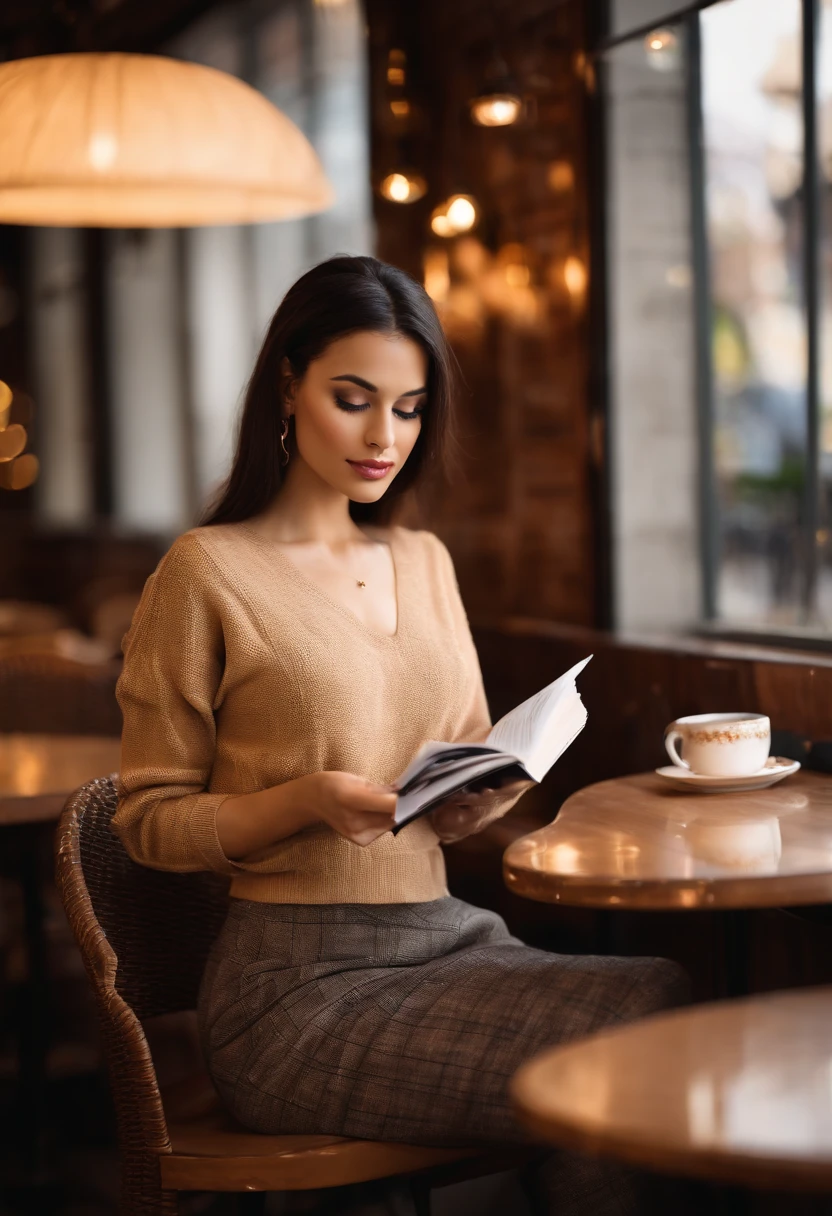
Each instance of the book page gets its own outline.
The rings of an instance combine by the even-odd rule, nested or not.
[[[518,773],[518,762],[515,757],[510,757],[500,753],[492,753],[478,761],[472,760],[465,765],[451,770],[436,778],[424,783],[417,781],[407,793],[399,795],[395,815],[395,832],[412,819],[426,812],[452,795],[464,789],[472,783],[490,774],[509,769],[519,775],[531,776],[524,771]]]
[[[586,713],[575,685],[576,678],[593,657],[589,655],[549,685],[505,715],[493,726],[486,741],[492,747],[518,757],[535,780],[540,780],[586,721]],[[581,724],[574,728],[582,714]]]
[[[496,749],[486,743],[444,743],[435,741],[424,744],[396,782],[400,792],[406,792],[413,781],[431,773],[441,774],[444,770],[460,761],[485,756],[492,756]]]

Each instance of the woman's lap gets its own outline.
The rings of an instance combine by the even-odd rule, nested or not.
[[[507,1101],[507,1081],[522,1062],[542,1048],[679,1003],[686,995],[682,970],[663,960],[558,955],[528,947],[509,935],[500,917],[450,898],[429,904],[384,906],[258,905],[237,901],[210,958],[200,998],[200,1024],[209,1066],[224,1099],[241,1123],[267,1133],[325,1133],[419,1143],[523,1140]]]

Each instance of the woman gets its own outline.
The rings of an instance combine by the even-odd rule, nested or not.
[[[179,537],[149,580],[125,642],[125,662],[117,693],[125,721],[116,829],[135,860],[166,870],[215,870],[230,876],[231,909],[206,967],[198,1011],[206,1058],[217,1089],[240,1122],[266,1133],[327,1133],[419,1143],[523,1141],[507,1102],[506,1082],[524,1059],[550,1044],[674,1004],[684,989],[680,969],[663,960],[565,957],[530,948],[509,935],[501,918],[449,896],[440,844],[477,831],[516,802],[525,786],[460,795],[392,836],[396,779],[425,740],[466,741],[482,739],[491,725],[480,669],[448,551],[435,535],[390,524],[397,498],[440,470],[451,436],[451,357],[429,297],[407,274],[368,257],[338,257],[311,270],[290,289],[273,319],[248,387],[232,471],[218,501],[201,526]],[[549,1209],[559,1214],[633,1211],[633,1196],[622,1172],[552,1153],[541,1172]]]

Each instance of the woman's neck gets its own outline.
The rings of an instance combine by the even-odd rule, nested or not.
[[[349,498],[324,483],[299,462],[289,473],[279,493],[269,506],[252,521],[264,538],[283,543],[319,543],[334,547],[366,538],[365,534],[351,518],[349,512]]]

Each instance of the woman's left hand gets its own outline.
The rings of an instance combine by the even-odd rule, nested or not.
[[[525,791],[536,783],[527,779],[522,779],[494,788],[476,783],[459,791],[428,814],[434,828],[442,843],[451,843],[481,830],[488,822],[501,816],[513,807]]]

